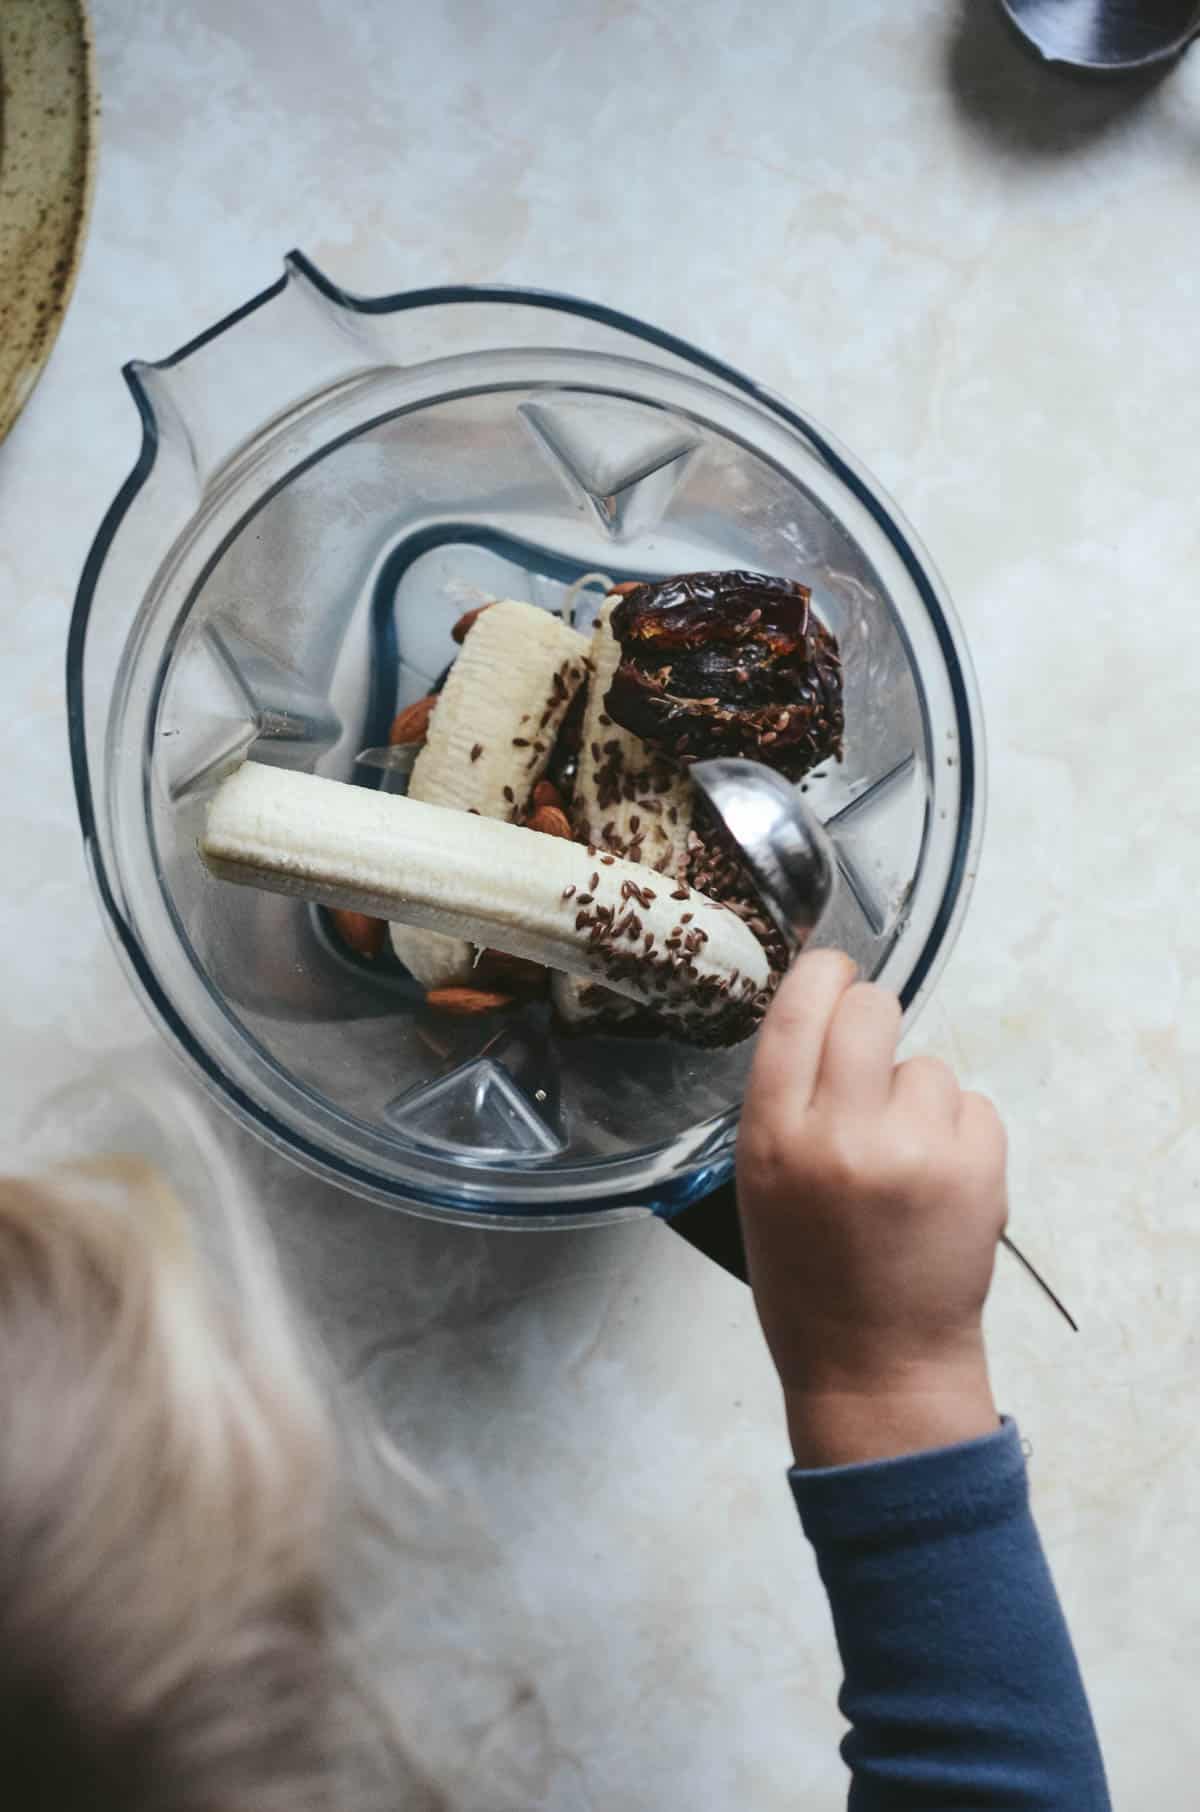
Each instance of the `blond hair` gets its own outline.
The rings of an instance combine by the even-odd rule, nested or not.
[[[381,1518],[364,1506],[341,1421],[294,1325],[267,1247],[237,1219],[223,1258],[199,1260],[183,1211],[148,1166],[129,1161],[64,1168],[42,1180],[0,1179],[0,1744],[8,1802],[75,1812],[348,1812],[367,1805],[432,1808],[452,1803],[398,1734],[399,1724],[356,1639],[354,1600],[367,1598],[352,1552],[360,1537],[380,1541]],[[530,1694],[514,1688],[504,1703],[518,1709]]]

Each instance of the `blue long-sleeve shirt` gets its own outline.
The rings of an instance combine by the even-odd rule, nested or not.
[[[851,1727],[841,1749],[852,1775],[848,1812],[1110,1812],[1099,1747],[1073,1649],[1030,1510],[1024,1457],[1015,1425],[1007,1420],[995,1434],[963,1445],[874,1464],[790,1473],[792,1488],[828,1594],[845,1677],[839,1704]]]

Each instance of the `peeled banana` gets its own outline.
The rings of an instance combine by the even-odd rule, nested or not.
[[[607,601],[596,619],[589,651],[591,664],[572,807],[572,827],[578,839],[683,879],[688,863],[688,834],[692,820],[692,789],[677,766],[651,753],[641,739],[614,723],[605,710],[605,700],[622,654],[608,623],[616,600]]]
[[[648,867],[510,823],[468,817],[461,811],[248,761],[219,787],[211,802],[200,854],[213,873],[230,881],[377,916],[535,961],[613,990],[670,1021],[680,1037],[702,1045],[732,1045],[754,1030],[772,985],[766,955],[759,941],[732,911]]]
[[[475,617],[435,706],[424,746],[414,764],[407,792],[411,799],[491,819],[511,820],[523,811],[550,758],[562,720],[587,671],[588,641],[551,613],[524,602],[503,600],[481,609]],[[469,941],[399,922],[391,927],[393,949],[415,979],[427,988],[469,982],[477,953]]]
[[[572,805],[572,828],[577,839],[684,880],[689,863],[688,834],[692,825],[692,788],[676,766],[651,752],[637,736],[615,724],[605,710],[605,699],[622,655],[609,621],[616,599],[608,599],[597,616],[590,645],[591,664]],[[558,1011],[569,1023],[579,1023],[601,1015],[618,1018],[630,1011],[628,1004],[570,976],[555,976],[551,989]]]

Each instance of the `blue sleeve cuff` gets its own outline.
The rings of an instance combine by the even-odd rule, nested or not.
[[[922,1540],[940,1532],[961,1532],[1007,1520],[1027,1508],[1028,1486],[1024,1455],[1016,1423],[1006,1417],[995,1433],[959,1445],[866,1464],[810,1471],[792,1467],[789,1479],[805,1533],[817,1548],[865,1542],[880,1546]]]

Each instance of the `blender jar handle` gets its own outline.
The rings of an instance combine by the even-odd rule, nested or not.
[[[161,362],[132,361],[124,370],[147,427],[160,446],[172,446],[191,465],[197,488],[203,492],[232,460],[276,428],[306,412],[313,403],[391,363],[382,351],[368,319],[348,309],[289,257],[282,278]]]
[[[743,1283],[749,1281],[734,1184],[731,1179],[665,1221],[666,1225],[704,1255]]]

